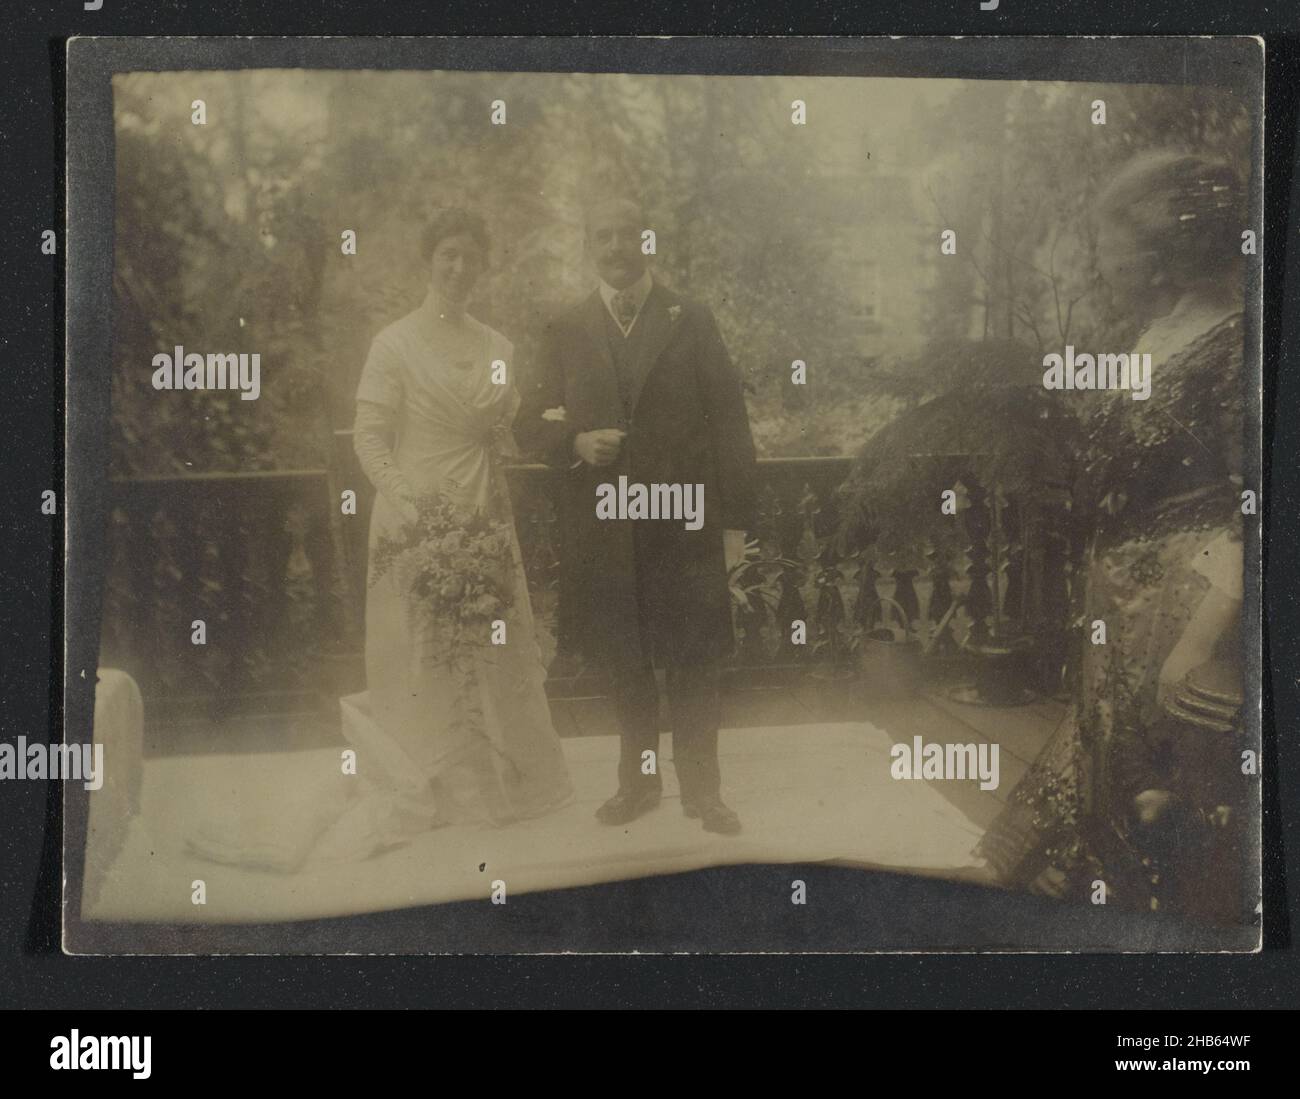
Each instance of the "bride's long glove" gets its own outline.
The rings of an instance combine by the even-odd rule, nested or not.
[[[401,470],[394,461],[391,442],[395,435],[396,413],[382,405],[368,401],[358,400],[356,404],[356,417],[354,425],[354,450],[363,471],[378,493],[388,500],[406,521],[413,523],[419,518],[414,502],[415,494]]]

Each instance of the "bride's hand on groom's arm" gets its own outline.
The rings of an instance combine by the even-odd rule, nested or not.
[[[592,466],[604,466],[614,461],[618,456],[625,433],[619,429],[607,428],[577,434],[574,438],[573,449],[575,456]]]

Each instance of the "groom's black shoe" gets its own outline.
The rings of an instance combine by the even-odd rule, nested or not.
[[[642,789],[621,789],[597,810],[596,817],[602,824],[617,825],[625,824],[658,807],[661,797],[661,787],[649,787]]]
[[[682,799],[683,812],[686,817],[701,819],[704,830],[727,835],[738,834],[741,830],[741,824],[736,813],[724,804],[717,795],[692,800]]]

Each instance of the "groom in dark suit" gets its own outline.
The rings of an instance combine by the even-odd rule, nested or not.
[[[563,534],[559,615],[560,641],[609,674],[621,733],[618,790],[596,813],[604,824],[622,825],[657,807],[660,799],[657,663],[664,665],[673,734],[673,755],[685,814],[715,833],[735,834],[741,822],[720,798],[718,662],[733,645],[727,566],[742,557],[745,533],[753,525],[755,456],[742,388],[709,308],[671,292],[652,278],[641,244],[645,221],[637,203],[618,197],[599,200],[586,211],[586,247],[601,282],[595,293],[551,322],[544,336],[534,381],[514,425],[520,443],[563,472],[560,506]],[[620,475],[630,484],[702,486],[702,525],[693,530],[677,518],[598,518],[599,485],[619,485]]]

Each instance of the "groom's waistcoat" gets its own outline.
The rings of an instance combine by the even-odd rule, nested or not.
[[[646,343],[644,337],[646,326],[637,321],[626,337],[609,311],[605,310],[605,333],[614,368],[624,415],[623,422],[618,425],[626,430],[631,422],[634,402],[637,395],[636,384],[638,378],[643,376],[649,364],[645,363]]]

